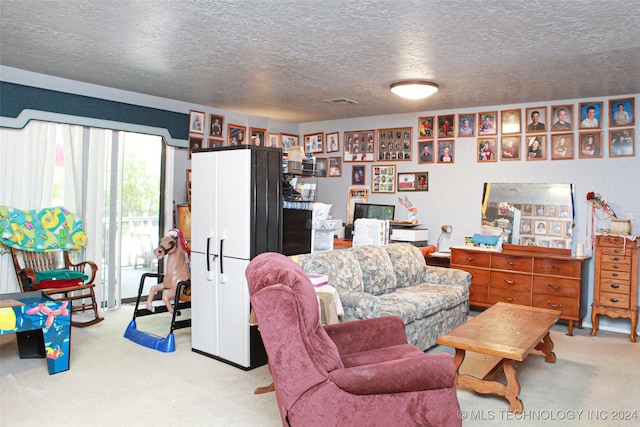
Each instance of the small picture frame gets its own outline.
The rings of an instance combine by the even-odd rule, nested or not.
[[[269,147],[278,148],[282,148],[281,137],[280,139],[280,134],[276,133],[269,133],[267,137],[267,146]]]
[[[325,179],[328,175],[328,159],[326,158],[316,158],[315,161],[315,169],[316,171],[315,176],[320,177],[325,177]]]
[[[564,239],[552,239],[552,247],[555,248],[559,248],[563,249],[567,248],[567,241]]]
[[[474,137],[476,128],[475,126],[476,114],[474,113],[472,114],[466,113],[464,114],[458,114],[458,137]]]
[[[555,205],[545,205],[545,216],[548,217],[557,217],[557,206]]]
[[[547,107],[533,107],[526,109],[526,122],[527,124],[526,133],[533,133],[544,132],[547,130],[546,127]]]
[[[521,134],[521,109],[513,109],[509,110],[501,110],[501,135],[517,134]]]
[[[551,106],[551,132],[561,132],[573,130],[573,105],[561,105],[557,106]]]
[[[478,136],[482,135],[484,136],[497,135],[497,111],[491,111],[487,112],[482,112],[478,113]]]
[[[520,238],[520,245],[527,246],[535,246],[535,238],[530,236],[524,236]]]
[[[418,141],[418,164],[433,163],[435,156],[434,154],[434,141]]]
[[[352,168],[352,185],[365,185],[366,183],[366,173],[365,166],[363,165],[353,165]]]
[[[603,103],[601,102],[584,102],[579,104],[579,129],[600,129],[602,126],[601,119]]]
[[[192,159],[192,152],[204,148],[203,143],[204,145],[204,140],[203,138],[190,136],[189,138],[188,159]]]
[[[345,131],[343,140],[344,144],[343,161],[346,162],[358,162],[356,161],[373,162],[375,159],[375,130],[364,130],[362,131]]]
[[[569,218],[569,206],[565,205],[561,205],[559,206],[558,207],[558,217],[563,218]]]
[[[342,175],[342,157],[329,157],[328,177],[341,177]]]
[[[438,152],[437,163],[454,163],[455,157],[455,140],[438,140]]]
[[[331,132],[333,133],[328,133],[325,135],[326,147],[326,152],[329,153],[337,152],[340,150],[339,137],[339,132]]]
[[[437,116],[438,129],[438,137],[442,138],[443,137],[454,137],[455,118],[455,114],[447,115]]]
[[[190,110],[189,133],[200,134],[204,134],[205,124],[206,118],[205,113],[200,111]]]
[[[207,148],[216,148],[223,147],[224,145],[224,140],[221,140],[213,138],[209,138]]]
[[[233,124],[228,124],[228,146],[247,145],[246,136],[246,126],[242,126]]]
[[[281,132],[280,136],[282,151],[283,149],[283,154],[288,154],[288,150],[290,147],[299,146],[299,136],[290,134],[282,133]]]
[[[551,134],[551,160],[563,160],[574,159],[574,133],[562,133],[560,134]]]
[[[520,156],[521,136],[502,136],[501,139],[500,160],[505,161],[520,160]]]
[[[634,126],[634,110],[635,98],[625,98],[623,99],[613,99],[609,101],[610,127],[630,126]]]
[[[549,221],[548,225],[549,227],[548,231],[548,235],[562,237],[563,235],[563,222],[561,221]]]
[[[412,157],[412,127],[404,127],[402,128],[394,128],[378,129],[378,160],[405,161],[411,161]]]
[[[324,132],[318,132],[320,133],[306,134],[303,138],[305,146],[305,153],[324,153]]]
[[[526,160],[546,160],[547,156],[546,143],[546,135],[537,135],[535,136],[527,136],[526,141],[527,147],[526,145],[527,153]]]
[[[210,114],[210,120],[209,135],[214,138],[223,139],[224,123],[225,117],[221,115]]]
[[[589,131],[587,132],[579,132],[579,158],[602,158],[602,131]]]
[[[533,205],[531,204],[523,204],[522,207],[522,215],[525,216],[532,216],[533,214]]]
[[[540,217],[545,216],[545,205],[543,204],[537,204],[533,205],[533,209],[534,207],[533,215],[536,216]]]
[[[424,171],[425,172],[416,172],[398,173],[397,182],[397,191],[428,191],[428,172]]]
[[[396,169],[395,165],[372,165],[372,192],[379,193],[396,193],[396,175],[395,173]]]
[[[618,157],[630,157],[634,156],[634,128],[629,128],[627,129],[618,129],[609,131],[609,157],[613,158]]]
[[[250,128],[250,145],[259,146],[266,146],[265,136],[266,134],[266,129],[258,128]]]
[[[534,220],[534,234],[539,235],[547,235],[547,220]]]
[[[477,162],[497,162],[496,150],[497,138],[477,138]]]
[[[424,116],[418,118],[418,140],[426,140],[433,139],[435,135],[434,122],[435,119],[434,116]]]
[[[520,233],[523,234],[531,234],[532,232],[532,220],[530,219],[521,219],[520,226]]]

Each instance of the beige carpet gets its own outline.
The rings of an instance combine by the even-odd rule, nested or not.
[[[115,425],[160,426],[281,426],[274,393],[254,396],[253,390],[272,381],[266,366],[246,372],[193,352],[190,348],[190,329],[175,331],[177,352],[166,354],[137,345],[122,336],[131,317],[132,307],[126,306],[120,310],[105,312],[105,322],[84,329],[72,328],[71,371],[49,376],[45,359],[19,359],[14,335],[0,336],[0,426],[70,425],[110,426]],[[484,396],[461,390],[458,394],[466,426],[540,426],[544,425],[581,426],[637,425],[640,420],[640,369],[640,344],[630,344],[629,336],[602,331],[595,337],[589,337],[589,331],[576,329],[573,337],[566,336],[566,326],[557,325],[552,332],[557,358],[557,364],[546,364],[541,356],[533,355],[516,367],[522,388],[520,396],[524,403],[524,413],[518,417],[508,412],[508,404],[504,399],[488,395]],[[168,314],[138,319],[138,328],[166,337],[169,324]],[[626,422],[613,422],[616,415],[623,415],[626,410],[637,418]],[[448,348],[436,347],[429,352],[452,351]]]

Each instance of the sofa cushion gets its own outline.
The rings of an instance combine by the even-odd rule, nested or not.
[[[404,320],[405,325],[415,321],[417,313],[417,306],[404,298],[398,296],[398,291],[387,294],[384,294],[378,297],[380,301],[380,316],[392,315],[399,316]]]
[[[413,313],[411,321],[429,316],[447,307],[444,296],[435,292],[423,291],[418,291],[413,287],[409,288],[398,289],[392,293],[379,296],[381,305],[381,312],[388,310],[393,310],[392,306],[398,305],[404,311]],[[407,305],[411,306],[411,309],[406,308]]]
[[[343,291],[363,291],[363,280],[362,271],[355,253],[348,250],[336,250],[309,254],[305,254],[297,256],[297,260],[299,264],[306,273],[324,274],[329,277],[328,284],[336,288],[338,292]]]
[[[384,247],[376,246],[361,246],[350,249],[355,255],[359,263],[363,279],[364,292],[370,293],[374,295],[380,295],[384,293],[391,292],[396,288],[396,277],[388,254]]]
[[[420,250],[412,244],[406,243],[395,243],[384,246],[387,252],[391,261],[396,278],[396,287],[401,288],[411,286],[422,283],[426,272],[426,262]]]
[[[434,305],[438,305],[439,309],[448,309],[465,302],[468,298],[468,290],[461,286],[441,285],[428,283],[424,283],[419,285],[408,288],[397,289],[397,292],[401,294],[408,294],[408,298],[415,301],[419,306],[426,305],[427,307],[418,308],[418,318],[426,317],[419,314],[425,310],[428,312],[432,310],[428,307]]]

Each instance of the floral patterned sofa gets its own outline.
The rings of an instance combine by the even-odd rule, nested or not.
[[[436,339],[466,321],[471,275],[461,270],[427,266],[420,250],[409,243],[394,243],[383,246],[361,246],[348,249],[293,256],[306,273],[324,274],[329,276],[329,284],[337,289],[344,309],[343,321],[394,315],[402,316],[409,342],[424,351],[436,344]]]

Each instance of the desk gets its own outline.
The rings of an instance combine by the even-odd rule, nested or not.
[[[19,354],[21,358],[36,357],[46,357],[50,374],[69,370],[71,313],[69,301],[56,301],[39,291],[29,292],[5,294],[0,295],[0,334],[16,333],[18,337]],[[29,335],[28,331],[37,331]]]

